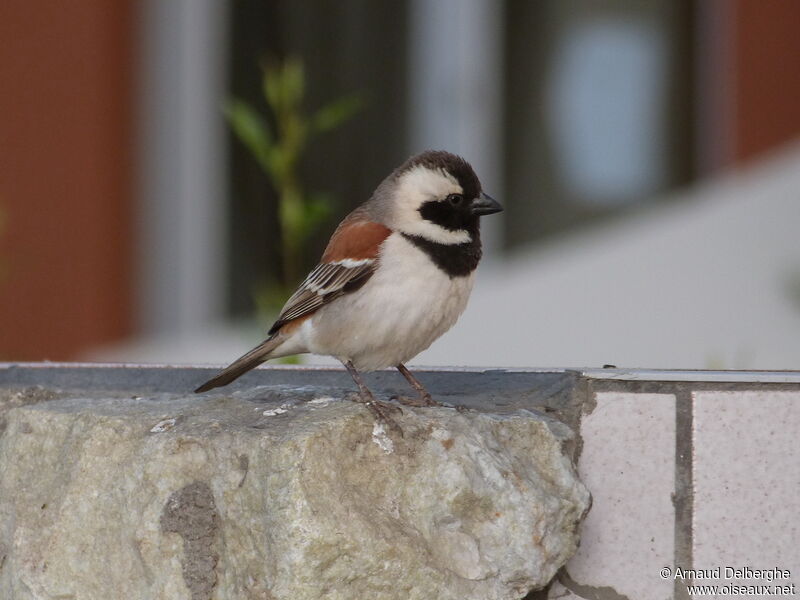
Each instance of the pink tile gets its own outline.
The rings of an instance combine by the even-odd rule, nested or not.
[[[790,569],[796,593],[800,595],[800,443],[800,392],[766,391],[741,392],[694,392],[694,483],[693,558],[695,568],[709,569],[726,567],[775,568]],[[770,584],[762,578],[749,578],[743,581],[746,585]],[[772,585],[788,583],[778,580]]]
[[[597,407],[582,419],[581,432],[584,444],[578,465],[579,474],[593,495],[593,506],[581,528],[581,547],[566,567],[574,585],[567,584],[578,597],[589,597],[598,588],[612,588],[617,594],[636,600],[663,600],[672,596],[673,582],[659,578],[660,569],[674,562],[674,510],[671,498],[675,479],[675,396],[670,394],[597,393]]]

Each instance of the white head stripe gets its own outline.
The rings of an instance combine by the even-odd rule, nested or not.
[[[372,259],[341,259],[343,260],[334,261],[328,264],[338,265],[347,268],[353,268],[364,265],[368,264],[374,260]]]

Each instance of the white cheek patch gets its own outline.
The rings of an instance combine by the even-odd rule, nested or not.
[[[423,203],[430,201],[444,198],[450,194],[462,194],[463,191],[457,180],[444,170],[434,170],[419,166],[409,171],[402,176],[398,184],[394,216],[395,228],[406,234],[422,237],[434,242],[451,245],[465,243],[471,241],[471,235],[465,230],[452,231],[426,220],[421,217],[419,210]]]
[[[466,243],[471,241],[471,236],[466,230],[458,230],[454,231],[446,229],[432,222],[420,218],[417,222],[412,223],[407,227],[399,228],[400,231],[409,235],[422,237],[432,242],[448,245],[454,245]]]

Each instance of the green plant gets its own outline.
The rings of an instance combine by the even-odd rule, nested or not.
[[[268,286],[256,301],[265,309],[274,310],[275,303],[285,301],[285,291],[295,286],[302,275],[302,249],[305,242],[331,213],[332,198],[326,193],[306,191],[299,174],[300,162],[311,141],[321,134],[334,130],[358,112],[364,104],[360,94],[346,95],[331,102],[309,115],[304,112],[303,101],[305,94],[305,73],[302,61],[294,56],[281,61],[270,61],[263,69],[262,92],[269,111],[268,115],[263,115],[251,105],[241,99],[230,99],[225,108],[225,114],[235,135],[249,150],[269,179],[279,198],[278,220],[280,224],[282,269],[279,286]]]

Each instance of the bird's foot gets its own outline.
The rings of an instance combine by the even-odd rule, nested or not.
[[[388,427],[391,431],[397,433],[400,437],[404,436],[403,430],[391,416],[392,412],[398,412],[402,415],[402,410],[400,407],[387,402],[377,400],[373,400],[365,403],[375,418],[377,422],[381,423]]]
[[[370,394],[355,394],[351,397],[354,401],[365,404],[373,415],[377,422],[384,424],[392,431],[403,437],[403,432],[401,428],[392,417],[392,413],[399,414],[403,414],[402,408],[394,404],[376,399]]]
[[[395,395],[391,399],[396,400],[401,404],[412,407],[440,407],[445,405],[433,399],[429,393],[425,392],[414,398],[410,397]]]

